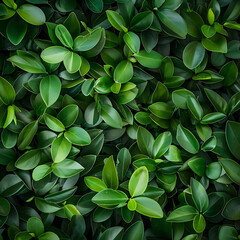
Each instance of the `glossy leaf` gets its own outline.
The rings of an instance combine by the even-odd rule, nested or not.
[[[132,175],[130,179],[128,188],[129,188],[130,195],[133,197],[141,195],[145,192],[146,189],[148,184],[148,180],[149,176],[148,175],[148,171],[146,167],[141,167],[136,170],[135,171]]]

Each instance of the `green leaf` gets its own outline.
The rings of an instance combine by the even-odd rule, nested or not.
[[[131,26],[131,30],[136,31],[143,31],[149,28],[152,24],[154,15],[152,11],[143,11],[145,12],[141,12],[135,15],[131,21],[130,26]]]
[[[219,73],[224,77],[224,86],[229,87],[227,86],[231,86],[237,79],[238,75],[238,70],[237,66],[234,61],[230,61],[232,62],[229,62],[222,67]]]
[[[240,220],[240,207],[239,205],[240,197],[235,197],[237,198],[233,198],[228,201],[225,206],[222,213],[222,216],[227,219],[230,220],[236,221]]]
[[[41,240],[49,240],[47,239],[55,240],[59,240],[59,237],[57,236],[58,235],[52,232],[46,232],[44,233],[41,235],[40,235],[38,239]]]
[[[121,191],[109,189],[107,189],[98,193],[92,198],[92,202],[97,204],[100,205],[116,205],[120,204],[125,203],[128,199],[127,195],[123,192]]]
[[[99,192],[103,190],[107,189],[107,187],[105,183],[100,179],[96,177],[90,176],[88,176],[84,178],[84,181],[88,188],[90,188],[92,191]]]
[[[196,98],[189,96],[188,95],[187,102],[187,106],[189,110],[190,110],[193,115],[197,120],[201,120],[203,116],[203,110],[200,104]]]
[[[172,116],[174,111],[174,108],[170,105],[164,102],[158,102],[153,104],[148,107],[151,112],[156,116],[162,119],[171,119]]]
[[[64,201],[68,199],[76,192],[77,188],[78,187],[74,187],[64,190],[62,190],[57,192],[51,193],[45,196],[45,200],[49,201],[47,202],[59,203]]]
[[[127,239],[136,240],[142,240],[144,235],[144,226],[143,222],[139,220],[134,223],[129,227],[127,229],[124,235],[123,240],[129,240]]]
[[[31,233],[34,233],[35,235],[36,236],[40,236],[43,232],[44,234],[44,226],[42,222],[39,218],[35,217],[31,217],[27,222],[27,231]]]
[[[33,171],[32,176],[32,177],[34,181],[38,181],[42,179],[52,172],[52,170],[50,164],[44,164],[42,165],[37,166]]]
[[[40,85],[40,92],[41,96],[47,107],[48,107],[54,104],[57,100],[60,94],[61,90],[61,82],[59,78],[55,75],[48,75],[41,80]]]
[[[122,27],[124,27],[125,29],[126,25],[126,24],[122,16],[116,12],[111,10],[108,10],[106,11],[108,19],[112,26],[118,30],[118,31],[122,31]]]
[[[205,229],[206,226],[206,222],[204,216],[201,214],[199,214],[195,216],[193,222],[193,226],[194,230],[198,233],[202,233]]]
[[[41,212],[46,213],[53,213],[60,210],[61,209],[57,204],[48,202],[45,200],[41,198],[37,198],[36,196],[35,200],[35,204],[36,206]]]
[[[148,173],[148,172],[147,168],[143,166],[135,170],[130,179],[128,187],[130,194],[133,197],[141,195],[144,193],[147,187],[149,178]]]
[[[0,193],[2,197],[8,197],[13,195],[20,191],[24,185],[23,181],[16,175],[14,174],[7,174],[1,179],[0,184]]]
[[[136,203],[136,211],[145,216],[147,216],[151,218],[162,218],[163,216],[163,212],[161,207],[157,202],[152,199],[145,197],[136,197],[134,199]]]
[[[194,37],[196,38],[200,38],[202,37],[201,26],[204,25],[204,22],[201,16],[196,12],[192,10],[190,11],[184,11],[182,15],[187,25],[187,30],[189,35]]]
[[[79,108],[78,106],[74,104],[70,104],[65,107],[58,113],[57,118],[62,122],[65,127],[70,127],[76,120],[78,116],[79,112]]]
[[[52,47],[45,48],[41,54],[41,58],[46,62],[52,64],[56,64],[62,62],[67,54],[69,53],[69,50],[63,47],[59,46],[52,46]]]
[[[206,191],[200,182],[199,182],[193,178],[191,178],[191,187],[193,200],[196,205],[196,206],[200,212],[204,212],[208,208],[209,204],[209,200]]]
[[[65,56],[63,62],[65,67],[68,72],[72,74],[77,72],[78,71],[79,71],[82,61],[81,57],[76,53],[72,52],[68,52]]]
[[[102,171],[102,179],[105,184],[110,188],[115,189],[113,190],[117,189],[119,184],[117,171],[116,168],[113,158],[113,156],[110,156],[106,161]]]
[[[89,9],[94,12],[96,13],[100,13],[103,9],[103,1],[101,0],[86,0],[86,3]]]
[[[142,166],[146,167],[149,172],[152,172],[156,170],[156,163],[153,159],[147,158],[141,158],[133,162],[133,165],[137,168],[144,167]]]
[[[44,12],[38,7],[30,4],[22,4],[17,10],[17,12],[22,19],[29,23],[33,25],[41,25],[45,23],[46,19]]]
[[[221,174],[222,170],[222,169],[221,165],[217,162],[214,162],[210,163],[208,166],[207,164],[206,171],[206,175],[209,179],[213,179],[214,180],[219,178]]]
[[[52,165],[52,170],[55,175],[60,178],[68,178],[73,176],[79,173],[85,169],[77,162],[69,159],[64,159],[63,161],[59,162],[55,161]]]
[[[215,16],[213,10],[210,8],[209,7],[208,14],[208,21],[211,26],[213,24],[215,20]]]
[[[224,225],[226,226],[221,226],[221,229],[220,227],[218,238],[219,236],[219,240],[223,240],[227,239],[232,240],[237,240],[238,238],[238,234],[237,230],[233,227],[232,226],[228,226]]]
[[[112,227],[104,231],[99,240],[120,240],[122,239],[123,231],[124,230],[123,227],[117,226],[116,227]]]
[[[240,128],[240,123],[231,121],[228,121],[226,125],[225,136],[226,136],[226,140],[229,148],[231,152],[236,159],[240,160],[240,150],[239,152],[240,146],[240,138],[239,134]]]
[[[86,35],[81,35],[77,37],[74,41],[74,50],[77,51],[87,51],[93,49],[97,44],[100,41],[102,33],[102,29],[100,28],[98,28],[91,32]]]
[[[192,97],[195,98],[195,95],[190,91],[186,89],[178,89],[180,90],[176,90],[172,92],[172,100],[174,104],[178,107],[182,109],[187,109],[188,107],[187,108],[187,103],[188,97]]]
[[[91,139],[89,135],[83,128],[79,127],[75,126],[77,127],[72,127],[67,130],[64,134],[64,137],[68,140],[73,144],[80,146],[90,145],[89,144],[91,143]]]
[[[9,201],[7,199],[0,197],[0,216],[8,216],[10,211],[11,206],[10,205]]]
[[[6,33],[9,40],[12,44],[17,45],[22,41],[26,34],[28,28],[28,24],[24,21],[22,20],[18,17],[19,18],[12,18],[8,23],[6,29]]]
[[[41,154],[39,150],[35,149],[24,153],[24,154],[19,157],[15,165],[18,169],[25,170],[30,170],[36,167],[37,166],[41,159]]]
[[[70,152],[72,144],[62,135],[58,137],[53,141],[51,148],[51,152],[52,158],[55,163],[58,163],[62,161],[67,157]]]
[[[230,115],[239,110],[240,108],[240,94],[239,92],[235,94],[231,97],[231,98],[228,105],[228,111]]]
[[[73,40],[71,35],[65,26],[61,24],[57,25],[55,29],[55,33],[57,37],[64,46],[71,48],[73,47]]]
[[[32,121],[32,122],[25,126],[20,133],[18,137],[17,143],[19,151],[20,150],[25,150],[27,147],[32,141],[32,140],[36,133],[38,129],[38,121]]]
[[[114,71],[114,80],[119,83],[125,83],[129,81],[133,76],[133,67],[131,62],[126,60],[122,60],[117,66]]]
[[[166,220],[169,222],[173,222],[178,223],[192,221],[194,218],[198,213],[198,212],[195,208],[190,205],[184,205],[186,206],[182,206],[178,208],[177,208],[172,212],[170,214],[167,218]]]
[[[107,124],[108,125],[114,128],[122,128],[122,120],[119,114],[114,108],[109,105],[105,104],[102,104],[101,107],[101,116],[102,118]]]
[[[240,177],[239,173],[240,169],[240,165],[236,162],[233,160],[224,158],[220,158],[219,161],[221,165],[224,169],[228,177],[234,182],[239,185],[240,185]]]
[[[152,152],[153,145],[154,143],[154,139],[151,133],[146,129],[140,126],[139,127],[137,133],[137,144],[139,149],[143,154],[151,156]]]
[[[123,37],[124,41],[133,53],[138,53],[140,48],[140,40],[138,36],[138,35],[133,32],[128,32],[126,33],[125,33]]]
[[[152,149],[153,156],[155,159],[159,158],[164,154],[166,153],[170,146],[172,142],[172,136],[170,132],[168,131],[160,134],[154,142],[153,147],[153,151]]]
[[[205,50],[201,44],[202,43],[200,43],[196,41],[192,41],[184,48],[183,55],[183,61],[186,67],[190,68],[188,69],[193,69],[199,66],[203,60],[203,59],[205,55]]]
[[[183,18],[176,12],[169,9],[161,9],[157,11],[157,14],[160,20],[164,25],[167,29],[166,30],[175,36],[181,38],[186,38],[187,32],[187,26]]]
[[[172,145],[170,145],[168,150],[167,151],[164,155],[164,156],[168,161],[173,162],[182,162],[181,153],[181,152],[176,146]]]
[[[218,122],[224,119],[227,116],[223,113],[219,112],[212,112],[214,113],[210,113],[204,116],[200,122],[202,124],[212,124],[216,122]]]
[[[73,38],[77,38],[75,37],[79,36],[81,29],[80,23],[75,13],[73,12],[71,12],[68,16],[64,22],[64,25],[68,30]]]
[[[124,178],[131,162],[131,155],[128,149],[126,148],[122,148],[119,152],[117,156],[117,169],[118,177],[120,181],[123,181]]]
[[[226,113],[227,107],[227,102],[218,94],[212,90],[206,88],[204,89],[207,96],[210,101],[214,107],[218,112]]]
[[[195,136],[187,129],[181,126],[181,124],[179,124],[177,128],[177,133],[176,138],[181,147],[183,147],[186,151],[191,153],[194,154],[198,152],[200,147],[198,142]]]
[[[62,132],[66,129],[65,128],[61,121],[54,117],[46,113],[44,115],[44,120],[46,124],[48,127],[49,128],[54,131],[57,132]]]
[[[152,51],[148,53],[147,51],[143,50],[142,50],[137,53],[134,54],[134,56],[141,65],[148,68],[159,68],[161,64],[163,57],[162,55],[157,52],[152,50]]]
[[[6,80],[2,77],[0,77],[0,101],[1,99],[3,103],[7,105],[12,104],[14,102],[16,94],[15,95],[15,91],[12,85]]]
[[[213,37],[216,33],[216,29],[212,26],[206,25],[202,25],[201,30],[204,35],[206,38],[210,38]]]
[[[203,46],[206,50],[214,52],[227,53],[227,42],[225,37],[221,35],[217,34],[216,33],[213,37],[209,38],[203,38],[201,41],[201,42]]]
[[[204,176],[205,168],[205,159],[200,157],[198,157],[196,158],[190,159],[188,162],[189,167],[190,167],[193,172],[200,176]]]
[[[15,65],[25,71],[31,73],[46,73],[46,70],[43,64],[35,58],[29,54],[30,55],[15,55],[7,59],[14,65]]]

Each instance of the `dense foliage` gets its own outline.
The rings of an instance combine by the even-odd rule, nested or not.
[[[240,13],[240,0],[118,0],[3,0],[0,4],[0,45],[1,49],[0,112],[0,239],[21,240],[35,239],[44,240],[82,240],[86,239],[107,240],[169,240],[194,240],[198,239],[221,240],[237,240],[240,229],[240,85],[238,73],[240,65],[240,26],[238,22]]]

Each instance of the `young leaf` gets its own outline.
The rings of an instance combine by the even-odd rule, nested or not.
[[[143,166],[144,167],[141,167],[136,170],[135,170],[130,179],[128,188],[131,196],[133,197],[141,195],[144,193],[147,187],[149,178],[148,173],[148,172],[147,168]]]
[[[161,207],[157,202],[152,199],[145,197],[137,197],[134,199],[136,203],[136,211],[143,215],[147,216],[151,218],[162,218],[163,216],[163,212]]]

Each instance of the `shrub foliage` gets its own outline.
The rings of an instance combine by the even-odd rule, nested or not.
[[[240,216],[240,83],[238,74],[240,54],[240,39],[239,30],[240,0],[234,0],[52,0],[3,0],[0,4],[0,45],[1,49],[0,106],[0,239],[21,240],[35,239],[44,240],[82,240],[86,239],[107,240],[156,240],[160,239],[185,240],[223,240],[238,239]]]

